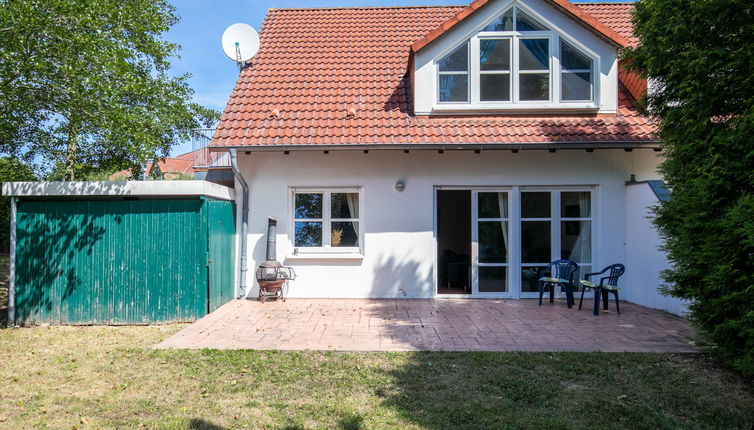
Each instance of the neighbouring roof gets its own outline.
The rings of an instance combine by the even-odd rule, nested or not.
[[[602,143],[647,143],[656,141],[654,125],[637,111],[632,93],[621,84],[618,114],[582,115],[521,115],[494,113],[471,115],[417,117],[412,114],[411,88],[406,73],[409,68],[411,46],[463,10],[464,6],[430,7],[340,8],[318,9],[269,9],[260,33],[261,45],[258,53],[238,78],[212,142],[216,146],[344,145],[353,144],[451,144]],[[636,42],[629,37],[631,4],[594,3],[574,5],[627,38],[629,45]]]
[[[158,161],[158,167],[163,174],[176,174],[181,173],[190,174],[195,173],[193,166],[193,161],[194,151],[179,155],[173,158],[168,158]],[[130,170],[124,170],[114,173],[109,177],[112,179],[116,179],[120,177],[130,175]],[[153,163],[147,163],[146,168],[147,173],[151,172],[152,170]]]

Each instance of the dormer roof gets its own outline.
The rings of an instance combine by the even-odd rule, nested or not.
[[[594,17],[584,9],[566,0],[545,0],[545,1],[590,30],[605,40],[617,46],[625,47],[630,45],[629,39]],[[417,52],[453,28],[458,24],[486,6],[492,0],[475,0],[420,39],[411,44],[411,51]]]

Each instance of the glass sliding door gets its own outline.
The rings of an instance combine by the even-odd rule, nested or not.
[[[442,296],[467,297],[531,298],[538,296],[538,282],[541,271],[549,262],[560,259],[570,259],[578,264],[579,272],[573,276],[576,281],[594,269],[600,262],[593,259],[596,252],[594,234],[597,221],[594,188],[587,186],[511,186],[510,188],[460,187],[438,187],[436,212],[437,226],[437,294]],[[340,204],[344,212],[348,202]],[[576,282],[575,289],[580,292],[580,284]],[[344,219],[351,217],[350,213],[340,217]],[[305,221],[316,221],[312,215]],[[556,295],[564,296],[564,292],[556,291]]]
[[[509,211],[510,200],[508,191],[483,190],[473,192],[472,205],[473,220],[472,235],[472,241],[473,269],[472,274],[473,294],[483,296],[510,296],[511,290],[509,284],[509,258],[511,238]]]
[[[560,259],[569,259],[579,264],[579,272],[573,276],[575,280],[582,279],[584,274],[592,270],[592,235],[593,229],[592,206],[592,190],[561,190],[553,189],[551,190],[528,190],[520,192],[521,272],[521,297],[532,297],[538,295],[538,281],[540,272],[548,262]],[[575,286],[577,291],[581,288],[578,282]]]
[[[520,193],[521,240],[521,293],[538,292],[538,281],[540,272],[552,258],[552,236],[551,191],[525,191]]]
[[[591,191],[561,191],[560,196],[560,254],[562,259],[569,259],[579,264],[578,279],[583,279],[584,274],[591,272],[592,266],[592,228]],[[576,284],[577,289],[580,289],[580,284]]]

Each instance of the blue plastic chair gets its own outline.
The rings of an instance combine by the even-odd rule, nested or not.
[[[562,259],[551,262],[540,272],[539,285],[539,304],[541,307],[545,286],[549,287],[550,299],[550,303],[554,303],[554,290],[555,286],[559,286],[566,291],[567,307],[572,308],[574,301],[573,293],[574,285],[574,281],[573,277],[580,267],[575,262],[566,259]]]
[[[583,301],[584,292],[587,288],[594,290],[594,315],[599,315],[599,306],[600,298],[602,298],[604,310],[608,310],[608,293],[612,293],[615,297],[617,314],[620,314],[618,289],[618,279],[625,273],[625,266],[621,264],[614,264],[606,267],[600,272],[589,273],[585,275],[585,279],[580,281],[582,288],[579,310],[581,310]],[[593,282],[589,278],[596,275],[601,275],[609,271],[607,276],[601,277],[599,283]]]

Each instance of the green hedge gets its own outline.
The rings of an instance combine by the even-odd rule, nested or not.
[[[719,356],[745,374],[754,375],[754,36],[754,5],[748,0],[642,0],[636,4],[634,16],[635,33],[640,39],[640,45],[625,55],[625,60],[641,73],[655,79],[657,83],[647,98],[647,110],[658,119],[665,157],[661,170],[672,192],[672,199],[656,210],[656,223],[666,240],[666,247],[673,265],[664,275],[667,293],[691,300],[691,318],[710,335]]]

